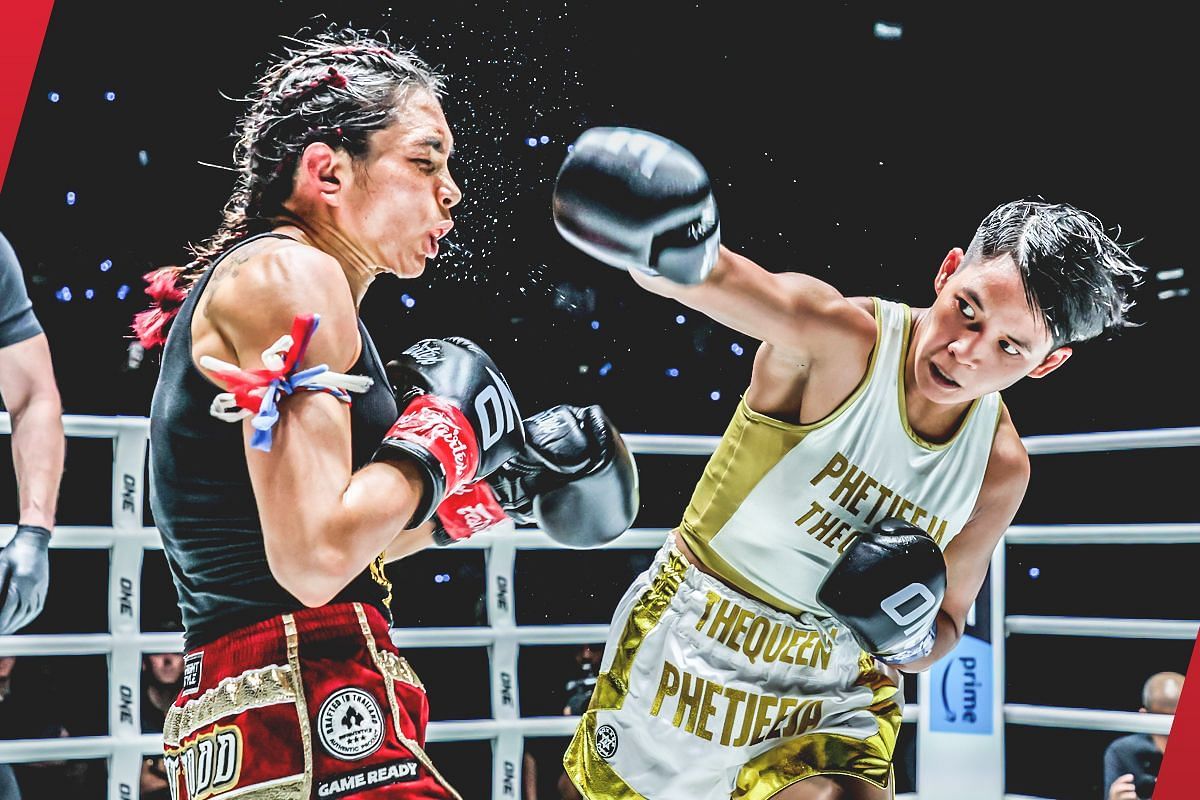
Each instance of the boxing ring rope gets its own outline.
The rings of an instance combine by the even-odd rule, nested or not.
[[[148,447],[148,420],[140,417],[67,416],[63,419],[68,437],[113,439],[112,526],[64,526],[57,529],[50,546],[67,549],[102,549],[109,550],[108,633],[0,636],[0,655],[108,655],[109,736],[0,741],[0,763],[101,758],[109,759],[109,798],[135,797],[143,756],[161,752],[161,736],[140,733],[140,685],[142,653],[181,651],[183,643],[180,633],[142,633],[140,626],[141,567],[145,550],[162,548],[156,529],[142,525],[143,479]],[[518,626],[513,601],[515,560],[518,550],[563,549],[538,530],[502,531],[481,534],[456,546],[485,551],[489,627],[394,629],[392,637],[399,647],[489,647],[493,718],[429,723],[428,738],[431,742],[493,740],[493,797],[517,796],[524,738],[571,736],[577,719],[570,717],[519,717],[517,657],[521,645],[581,644],[605,640],[608,625]],[[1200,524],[1014,525],[1005,536],[1008,544],[1171,544],[1200,542]],[[1200,628],[1200,621],[1083,619],[1045,616],[1006,616],[1005,628],[1008,633],[1133,638],[1193,639]],[[1024,444],[1031,455],[1200,446],[1200,427],[1182,428],[1025,437]],[[1170,715],[1004,704],[1005,723],[1122,732],[1168,733],[1172,719]],[[635,454],[706,456],[714,451],[720,437],[708,436],[630,434],[625,437]],[[610,549],[657,549],[668,529],[634,529],[605,546]],[[910,703],[905,709],[904,721],[913,722],[927,710]],[[0,545],[12,537],[16,525],[0,526]],[[8,414],[0,412],[0,434],[12,433]],[[1002,548],[995,573],[1002,586]]]

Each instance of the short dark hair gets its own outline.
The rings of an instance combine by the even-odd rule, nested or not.
[[[1134,304],[1128,291],[1139,283],[1145,268],[1131,260],[1129,246],[1116,243],[1096,216],[1067,204],[1053,204],[1029,199],[1005,203],[988,214],[979,226],[967,250],[963,264],[1009,255],[1020,271],[1029,307],[1042,315],[1056,347],[1113,333],[1131,324],[1126,317]]]

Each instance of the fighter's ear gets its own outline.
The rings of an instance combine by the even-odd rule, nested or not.
[[[1041,378],[1049,374],[1058,368],[1070,358],[1073,353],[1072,347],[1064,346],[1051,351],[1041,363],[1028,373],[1028,377],[1037,378]]]
[[[952,275],[954,275],[964,260],[964,251],[960,248],[952,248],[944,258],[935,275],[934,286],[936,293],[940,293]]]
[[[328,205],[340,205],[340,194],[352,167],[349,154],[342,150],[336,150],[324,142],[313,142],[307,146],[301,154],[295,169],[293,193],[305,196],[310,201],[318,200]]]

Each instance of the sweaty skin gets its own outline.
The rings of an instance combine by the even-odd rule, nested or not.
[[[322,319],[301,366],[325,363],[334,371],[345,371],[357,360],[361,346],[357,328],[357,308],[374,277],[385,272],[404,277],[418,277],[437,250],[437,240],[452,228],[449,211],[462,197],[446,166],[453,140],[439,103],[429,94],[417,93],[394,124],[371,135],[364,164],[354,164],[348,154],[319,142],[307,147],[297,166],[296,187],[288,203],[296,222],[274,230],[296,240],[272,239],[250,245],[246,253],[221,264],[204,296],[203,312],[192,317],[193,360],[204,375],[199,359],[206,355],[249,369],[261,367],[261,352],[289,328],[296,313],[319,313]],[[272,451],[266,454],[248,447],[252,429],[246,421],[246,456],[262,523],[269,565],[277,582],[308,606],[323,605],[385,550],[390,558],[402,557],[432,544],[432,524],[405,531],[424,487],[416,466],[404,460],[373,463],[351,472],[349,410],[325,392],[300,393],[283,404]]]
[[[772,273],[723,247],[713,271],[702,285],[687,287],[636,272],[629,273],[641,286],[701,311],[717,321],[761,341],[745,400],[753,410],[792,423],[814,423],[832,412],[852,393],[866,372],[877,331],[869,298],[845,298],[832,285],[800,273]],[[931,442],[943,441],[956,429],[974,398],[1008,387],[1023,377],[1041,377],[1059,367],[1070,355],[1069,348],[1053,349],[1050,334],[1027,304],[1019,274],[1009,257],[963,267],[963,252],[956,248],[947,253],[935,276],[936,301],[929,307],[913,309],[912,343],[905,366],[905,397],[910,427]],[[995,546],[1015,514],[1028,484],[1029,459],[1006,409],[1002,413],[980,494],[968,523],[945,549],[948,574],[947,593],[939,614],[937,643],[931,655],[903,666],[903,671],[921,672],[954,647],[965,628],[966,615],[981,586]],[[677,535],[682,552],[698,569],[722,578],[706,567]]]

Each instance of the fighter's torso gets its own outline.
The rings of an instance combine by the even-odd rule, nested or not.
[[[220,389],[202,375],[193,362],[192,319],[219,264],[197,282],[174,321],[163,353],[162,365],[151,408],[151,503],[177,589],[189,649],[234,629],[280,613],[297,610],[302,605],[277,583],[267,565],[262,529],[246,462],[242,425],[220,421],[209,414],[209,405]],[[366,393],[354,395],[350,408],[353,468],[364,465],[397,415],[396,404],[380,358],[364,325],[359,321],[361,351],[358,360],[347,372],[372,377],[374,384]],[[334,601],[360,601],[374,604],[386,614],[389,588],[379,562],[353,580]]]
[[[706,569],[747,594],[786,611],[823,613],[814,596],[819,584],[856,529],[867,527],[886,516],[900,517],[929,531],[943,548],[962,529],[973,510],[983,480],[1001,412],[1000,395],[991,393],[974,402],[957,431],[944,443],[928,443],[911,429],[905,408],[903,375],[911,326],[910,309],[899,304],[875,300],[876,340],[865,374],[838,405],[830,402],[820,418],[806,424],[787,422],[757,411],[743,397],[691,500],[679,529],[680,539]],[[799,418],[812,419],[804,410]]]

